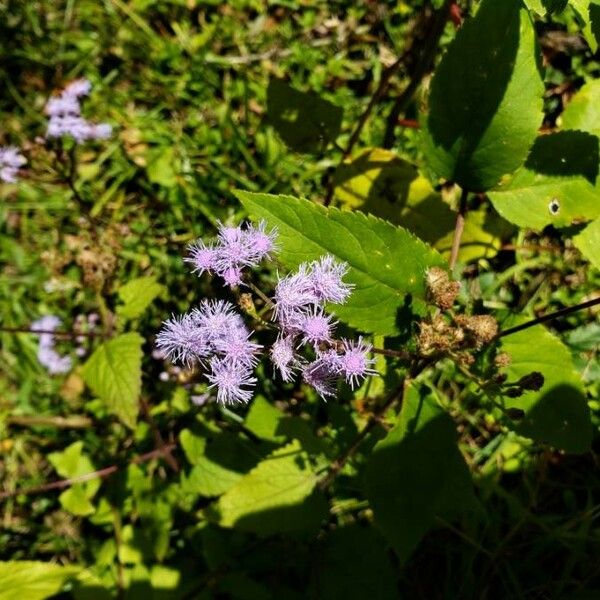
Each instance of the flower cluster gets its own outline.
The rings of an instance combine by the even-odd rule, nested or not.
[[[40,331],[37,357],[40,363],[47,369],[50,374],[61,374],[66,373],[72,369],[72,359],[68,356],[62,356],[54,349],[55,339],[51,332],[55,331],[61,324],[61,320],[56,316],[52,315],[46,315],[33,323],[31,327],[31,331]]]
[[[112,133],[112,127],[105,123],[95,124],[88,121],[81,115],[80,99],[91,91],[91,83],[85,79],[72,81],[58,96],[51,97],[46,105],[45,110],[49,117],[49,121],[47,129],[47,137],[54,138],[70,135],[77,143],[82,143],[88,140],[108,139]]]
[[[156,340],[157,347],[171,360],[180,362],[187,366],[199,362],[208,366],[210,371],[207,375],[211,388],[216,388],[218,401],[226,404],[248,402],[252,396],[253,387],[256,381],[252,374],[253,367],[257,365],[260,346],[250,340],[250,333],[240,316],[230,302],[203,300],[199,307],[190,312],[166,321]]]
[[[332,256],[326,255],[315,261],[302,264],[296,272],[279,279],[272,303],[273,320],[277,323],[278,335],[270,349],[270,358],[285,382],[291,382],[297,372],[301,372],[304,382],[312,386],[323,399],[333,396],[339,379],[344,379],[354,389],[366,376],[377,373],[371,368],[375,360],[369,357],[372,347],[360,338],[356,341],[334,339],[335,320],[325,312],[325,303],[343,304],[351,294],[351,286],[342,280],[349,270],[348,264],[337,262]],[[198,363],[208,368],[207,379],[217,393],[217,401],[228,404],[250,401],[256,380],[251,374],[257,363],[260,346],[250,340],[250,333],[240,316],[229,302],[204,300],[199,307],[190,312],[166,321],[157,337],[157,347],[169,359],[189,367]],[[200,240],[193,245],[186,260],[200,276],[204,272],[219,274],[230,287],[242,284],[242,269],[256,265],[275,250],[276,231],[267,231],[266,223],[262,221],[256,226],[236,227],[220,226],[216,241],[207,244]],[[313,359],[309,362],[299,352],[304,345]]]
[[[0,147],[0,181],[7,183],[15,183],[19,169],[28,161],[21,155],[18,149],[9,145],[8,147]]]
[[[336,262],[332,256],[326,255],[316,261],[301,264],[296,272],[279,280],[274,294],[274,317],[279,326],[280,336],[271,349],[271,359],[285,381],[292,381],[295,370],[300,370],[304,381],[313,387],[324,399],[334,395],[338,379],[342,377],[354,388],[368,375],[376,373],[371,367],[375,360],[367,358],[372,348],[360,338],[357,342],[346,340],[336,341],[333,336],[335,325],[333,317],[325,313],[324,306],[326,302],[344,304],[351,293],[351,286],[342,280],[348,269],[348,264]],[[315,359],[308,363],[296,353],[296,349],[302,345],[311,345],[316,355]]]
[[[245,228],[220,225],[217,241],[207,244],[200,240],[189,247],[189,256],[184,260],[193,266],[193,272],[201,275],[205,272],[214,273],[222,277],[227,285],[231,287],[242,284],[242,268],[257,266],[263,259],[268,258],[275,248],[276,230],[267,231],[266,223],[262,220],[256,227],[249,223]]]

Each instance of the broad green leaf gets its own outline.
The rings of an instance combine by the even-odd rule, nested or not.
[[[547,443],[568,452],[581,453],[589,449],[592,431],[589,410],[581,380],[574,367],[571,354],[566,346],[556,337],[540,325],[502,338],[501,349],[511,357],[511,364],[506,370],[510,381],[516,381],[534,371],[543,373],[545,381],[541,390],[537,392],[531,391],[516,399],[505,398],[504,402],[507,407],[514,407],[525,411],[525,418],[515,423],[514,430],[518,433],[539,442]]]
[[[197,433],[185,428],[180,435],[180,441],[187,459],[193,467],[188,476],[184,476],[182,483],[185,490],[208,497],[217,496],[225,492],[240,480],[258,461],[260,457],[256,451],[252,452],[250,448],[236,436],[228,432],[214,433]]]
[[[569,103],[561,116],[561,122],[564,129],[578,130],[587,132],[600,137],[600,80],[596,79],[588,82],[581,88]]]
[[[266,535],[277,532],[301,531],[317,527],[324,515],[324,502],[322,496],[313,491],[317,482],[317,475],[313,472],[307,455],[302,449],[299,441],[294,441],[276,450],[260,462],[255,468],[242,478],[219,499],[207,512],[207,516],[223,527],[233,527]]]
[[[573,7],[583,23],[583,27],[582,31],[585,38],[593,52],[596,52],[600,39],[600,3],[596,0],[568,0]]]
[[[567,5],[568,0],[524,0],[524,4],[528,7],[527,8],[536,12],[541,16],[543,16],[547,13],[559,13],[563,11]]]
[[[131,319],[139,317],[159,294],[163,291],[163,286],[157,282],[155,277],[141,277],[135,279],[120,287],[118,291],[119,298],[123,304],[117,307],[117,314],[124,319]]]
[[[433,78],[429,100],[429,111],[424,118],[423,143],[425,157],[432,172],[437,177],[458,183],[462,188],[477,192],[487,191],[522,164],[535,138],[543,119],[542,98],[544,90],[537,63],[538,50],[530,16],[519,0],[483,0],[475,16],[464,23],[444,57]]]
[[[309,589],[309,598],[316,600],[326,599],[363,600],[394,600],[398,598],[395,569],[392,564],[384,542],[374,528],[357,525],[351,525],[331,531],[324,540],[319,543],[314,551],[313,564]]]
[[[375,217],[356,212],[341,211],[291,197],[237,191],[236,194],[250,214],[257,218],[263,218],[278,228],[281,250],[277,257],[292,270],[299,264],[329,254],[349,264],[350,270],[346,279],[356,287],[346,305],[335,307],[336,316],[360,330],[381,334],[392,334],[398,331],[398,312],[408,299],[407,294],[422,300],[426,296],[425,275],[428,267],[446,265],[441,256],[407,231]]]
[[[262,439],[273,442],[281,442],[285,440],[285,436],[278,432],[278,427],[281,421],[285,416],[281,411],[276,408],[262,396],[257,396],[253,401],[249,411],[246,416],[245,425],[247,429]]]
[[[272,78],[267,89],[267,120],[276,130],[283,140],[292,150],[308,153],[317,153],[325,149],[328,144],[336,139],[340,131],[343,114],[343,109],[321,98],[317,94],[303,92],[292,87],[283,81]]]
[[[95,472],[95,467],[86,455],[82,454],[83,442],[79,441],[72,444],[61,452],[53,452],[48,455],[48,460],[54,467],[59,475],[64,478],[73,478]],[[85,516],[95,513],[95,508],[90,500],[94,497],[100,486],[100,479],[96,478],[82,483],[77,483],[62,493],[59,498],[64,509],[79,516]]]
[[[150,149],[147,154],[147,165],[146,169],[149,180],[153,183],[166,187],[172,187],[176,185],[177,181],[177,175],[174,166],[175,155],[172,147],[160,146],[162,147]]]
[[[346,160],[336,171],[335,197],[343,208],[357,209],[374,215],[406,228],[442,253],[444,258],[449,258],[456,221],[456,214],[425,177],[421,176],[415,166],[404,160],[391,151],[376,148],[366,150],[356,157]],[[488,215],[482,210],[468,212],[458,261],[465,263],[475,259],[494,256],[501,245],[501,235],[507,231],[507,226],[498,215]]]
[[[600,269],[600,219],[596,219],[586,226],[580,233],[573,237],[573,242],[582,254],[595,268]]]
[[[91,389],[122,422],[129,427],[134,428],[139,410],[139,399],[141,388],[141,366],[143,337],[136,333],[126,333],[103,343],[95,350],[82,369],[82,375],[86,383]]]
[[[66,582],[76,577],[81,571],[81,567],[75,566],[62,566],[48,562],[24,561],[11,561],[7,562],[0,562],[0,600],[44,600],[51,597],[60,592]]]
[[[599,148],[597,137],[581,131],[563,131],[538,138],[525,165],[512,176],[488,194],[496,210],[507,220],[519,226],[540,230],[550,224],[560,227],[568,226],[575,222],[586,221],[600,216],[600,190],[598,178]]]
[[[368,461],[366,475],[367,495],[374,514],[376,523],[397,552],[401,560],[405,561],[425,534],[436,522],[436,517],[451,518],[459,511],[473,509],[474,500],[470,475],[456,442],[456,427],[452,418],[439,407],[430,389],[425,386],[414,384],[407,389],[398,422],[385,438],[376,445]]]

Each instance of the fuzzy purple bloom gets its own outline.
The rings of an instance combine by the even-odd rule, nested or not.
[[[308,313],[302,315],[299,320],[298,326],[303,336],[303,342],[317,345],[322,342],[331,342],[333,331],[335,324],[332,316],[324,314],[322,309],[313,307]]]
[[[312,287],[312,283],[307,272],[307,265],[302,263],[296,273],[290,274],[278,281],[274,295],[274,316],[284,331],[293,331],[298,329],[298,322],[302,315],[306,314],[310,306],[314,306],[318,304],[318,300],[313,291]]]
[[[198,308],[195,309],[189,314],[196,327],[202,329],[208,343],[211,344],[211,348],[214,352],[215,342],[225,338],[232,330],[239,330],[246,333],[247,329],[241,316],[235,311],[235,307],[229,302],[220,300],[203,300]]]
[[[343,348],[343,352],[339,358],[340,371],[344,374],[346,381],[353,389],[366,377],[370,375],[376,375],[377,371],[371,368],[375,361],[373,358],[369,358],[368,355],[373,347],[369,344],[364,342],[361,336],[357,341],[344,339],[342,340]]]
[[[292,336],[281,336],[271,345],[270,358],[274,365],[279,371],[284,382],[292,382],[294,369],[299,365],[299,361],[296,357],[294,339]]]
[[[326,400],[327,398],[335,395],[337,381],[340,373],[339,358],[333,350],[320,354],[316,360],[306,365],[302,370],[303,381],[315,389],[322,399]]]
[[[0,180],[6,183],[15,183],[17,179],[17,175],[20,168],[28,161],[21,155],[19,150],[16,147],[8,146],[6,147],[0,147]]]
[[[342,262],[338,262],[330,255],[325,255],[318,260],[311,263],[310,266],[309,276],[314,294],[321,300],[338,304],[344,304],[352,292],[352,285],[343,282],[342,279],[347,273],[349,269],[348,263]]]
[[[163,324],[163,327],[156,339],[156,345],[172,362],[179,362],[189,367],[195,362],[210,355],[210,348],[206,333],[197,323],[192,314],[185,314],[177,317],[174,316]]]
[[[211,372],[207,374],[207,378],[210,382],[209,389],[216,388],[217,392],[217,401],[224,404],[229,404],[248,403],[252,396],[256,378],[252,377],[252,372],[250,368],[238,362],[232,362],[226,359],[214,358],[210,362]]]
[[[91,82],[86,79],[79,79],[73,81],[66,86],[62,94],[67,97],[72,97],[77,98],[88,95],[92,88]]]
[[[37,320],[32,323],[30,328],[32,332],[39,331],[44,332],[39,335],[39,339],[37,357],[41,365],[45,367],[50,374],[62,374],[71,370],[72,366],[72,359],[68,356],[61,356],[54,348],[55,339],[51,332],[55,331],[62,323],[59,317],[52,315],[47,315]]]
[[[231,363],[239,363],[247,367],[252,367],[256,365],[258,361],[257,355],[262,346],[256,343],[251,342],[249,338],[251,334],[245,329],[235,328],[222,333],[224,334],[214,342],[214,347],[216,352],[223,355],[224,358]]]

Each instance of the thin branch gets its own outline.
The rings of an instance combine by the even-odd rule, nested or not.
[[[53,427],[61,429],[82,429],[91,427],[93,423],[89,417],[81,415],[73,415],[68,417],[56,416],[15,415],[10,415],[5,418],[5,422],[9,425],[13,425],[25,427],[44,426]]]
[[[159,429],[152,415],[148,404],[144,398],[140,398],[140,405],[145,418],[149,425],[154,439],[157,450],[160,450],[165,460],[174,472],[178,473],[180,469],[177,461],[168,448],[163,439]]]
[[[388,117],[384,139],[383,147],[387,149],[391,148],[394,144],[395,140],[395,128],[398,123],[400,115],[406,110],[420,85],[422,80],[432,67],[439,43],[445,28],[448,19],[451,13],[451,8],[455,0],[447,0],[435,16],[431,29],[427,37],[427,44],[422,52],[421,59],[417,65],[410,82],[405,89],[396,100]]]
[[[370,349],[374,354],[378,354],[395,358],[407,359],[407,360],[411,358],[411,354],[405,351],[400,351],[381,348],[376,348],[374,347]]]
[[[457,215],[449,263],[450,270],[453,270],[456,264],[458,257],[462,235],[464,230],[465,220],[467,209],[468,190],[463,189],[461,193],[461,198],[460,198],[458,214]]]
[[[23,327],[8,327],[0,326],[0,332],[11,333],[27,333],[41,335],[45,334],[52,335],[55,337],[71,338],[84,337],[100,337],[104,334],[100,332],[83,332],[77,331],[65,332],[50,330],[34,329]]]
[[[52,482],[39,486],[14,490],[9,492],[0,492],[0,500],[11,498],[20,495],[29,495],[42,493],[53,490],[64,489],[76,484],[85,482],[100,478],[105,478],[117,472],[124,467],[113,465],[108,467],[78,476]],[[169,444],[164,447],[135,457],[129,464],[141,464],[162,456],[176,448],[176,444]]]
[[[592,300],[573,306],[561,309],[552,313],[547,314],[517,326],[499,332],[498,338],[507,336],[524,330],[539,324],[547,322],[594,306],[600,305],[600,297],[599,297]]]

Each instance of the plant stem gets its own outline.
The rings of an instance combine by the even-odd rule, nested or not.
[[[0,332],[11,333],[26,333],[42,335],[43,334],[49,334],[58,337],[68,338],[85,337],[99,337],[103,334],[99,332],[78,332],[80,331],[63,332],[50,330],[34,329],[22,327],[0,327]]]
[[[517,326],[499,332],[498,338],[504,337],[524,330],[539,324],[553,320],[560,317],[564,316],[595,306],[600,305],[600,297],[595,298],[595,299],[581,303],[577,305],[561,309],[552,313],[547,314]]]
[[[453,270],[456,264],[458,257],[462,235],[464,230],[465,219],[467,208],[468,190],[462,189],[459,206],[459,210],[457,215],[453,239],[450,259],[449,260],[449,264],[450,270]]]
[[[422,51],[421,58],[416,67],[410,82],[405,89],[396,100],[388,117],[385,131],[383,147],[387,149],[391,148],[394,144],[395,140],[395,129],[400,116],[406,109],[410,103],[423,78],[432,67],[436,52],[447,21],[450,16],[450,10],[455,0],[447,0],[435,16],[430,31],[427,36],[427,44]]]
[[[8,425],[14,425],[26,427],[43,426],[47,426],[62,429],[67,429],[71,428],[76,429],[91,427],[93,422],[89,417],[81,415],[73,415],[68,417],[56,416],[15,415],[10,415],[5,418]]]

